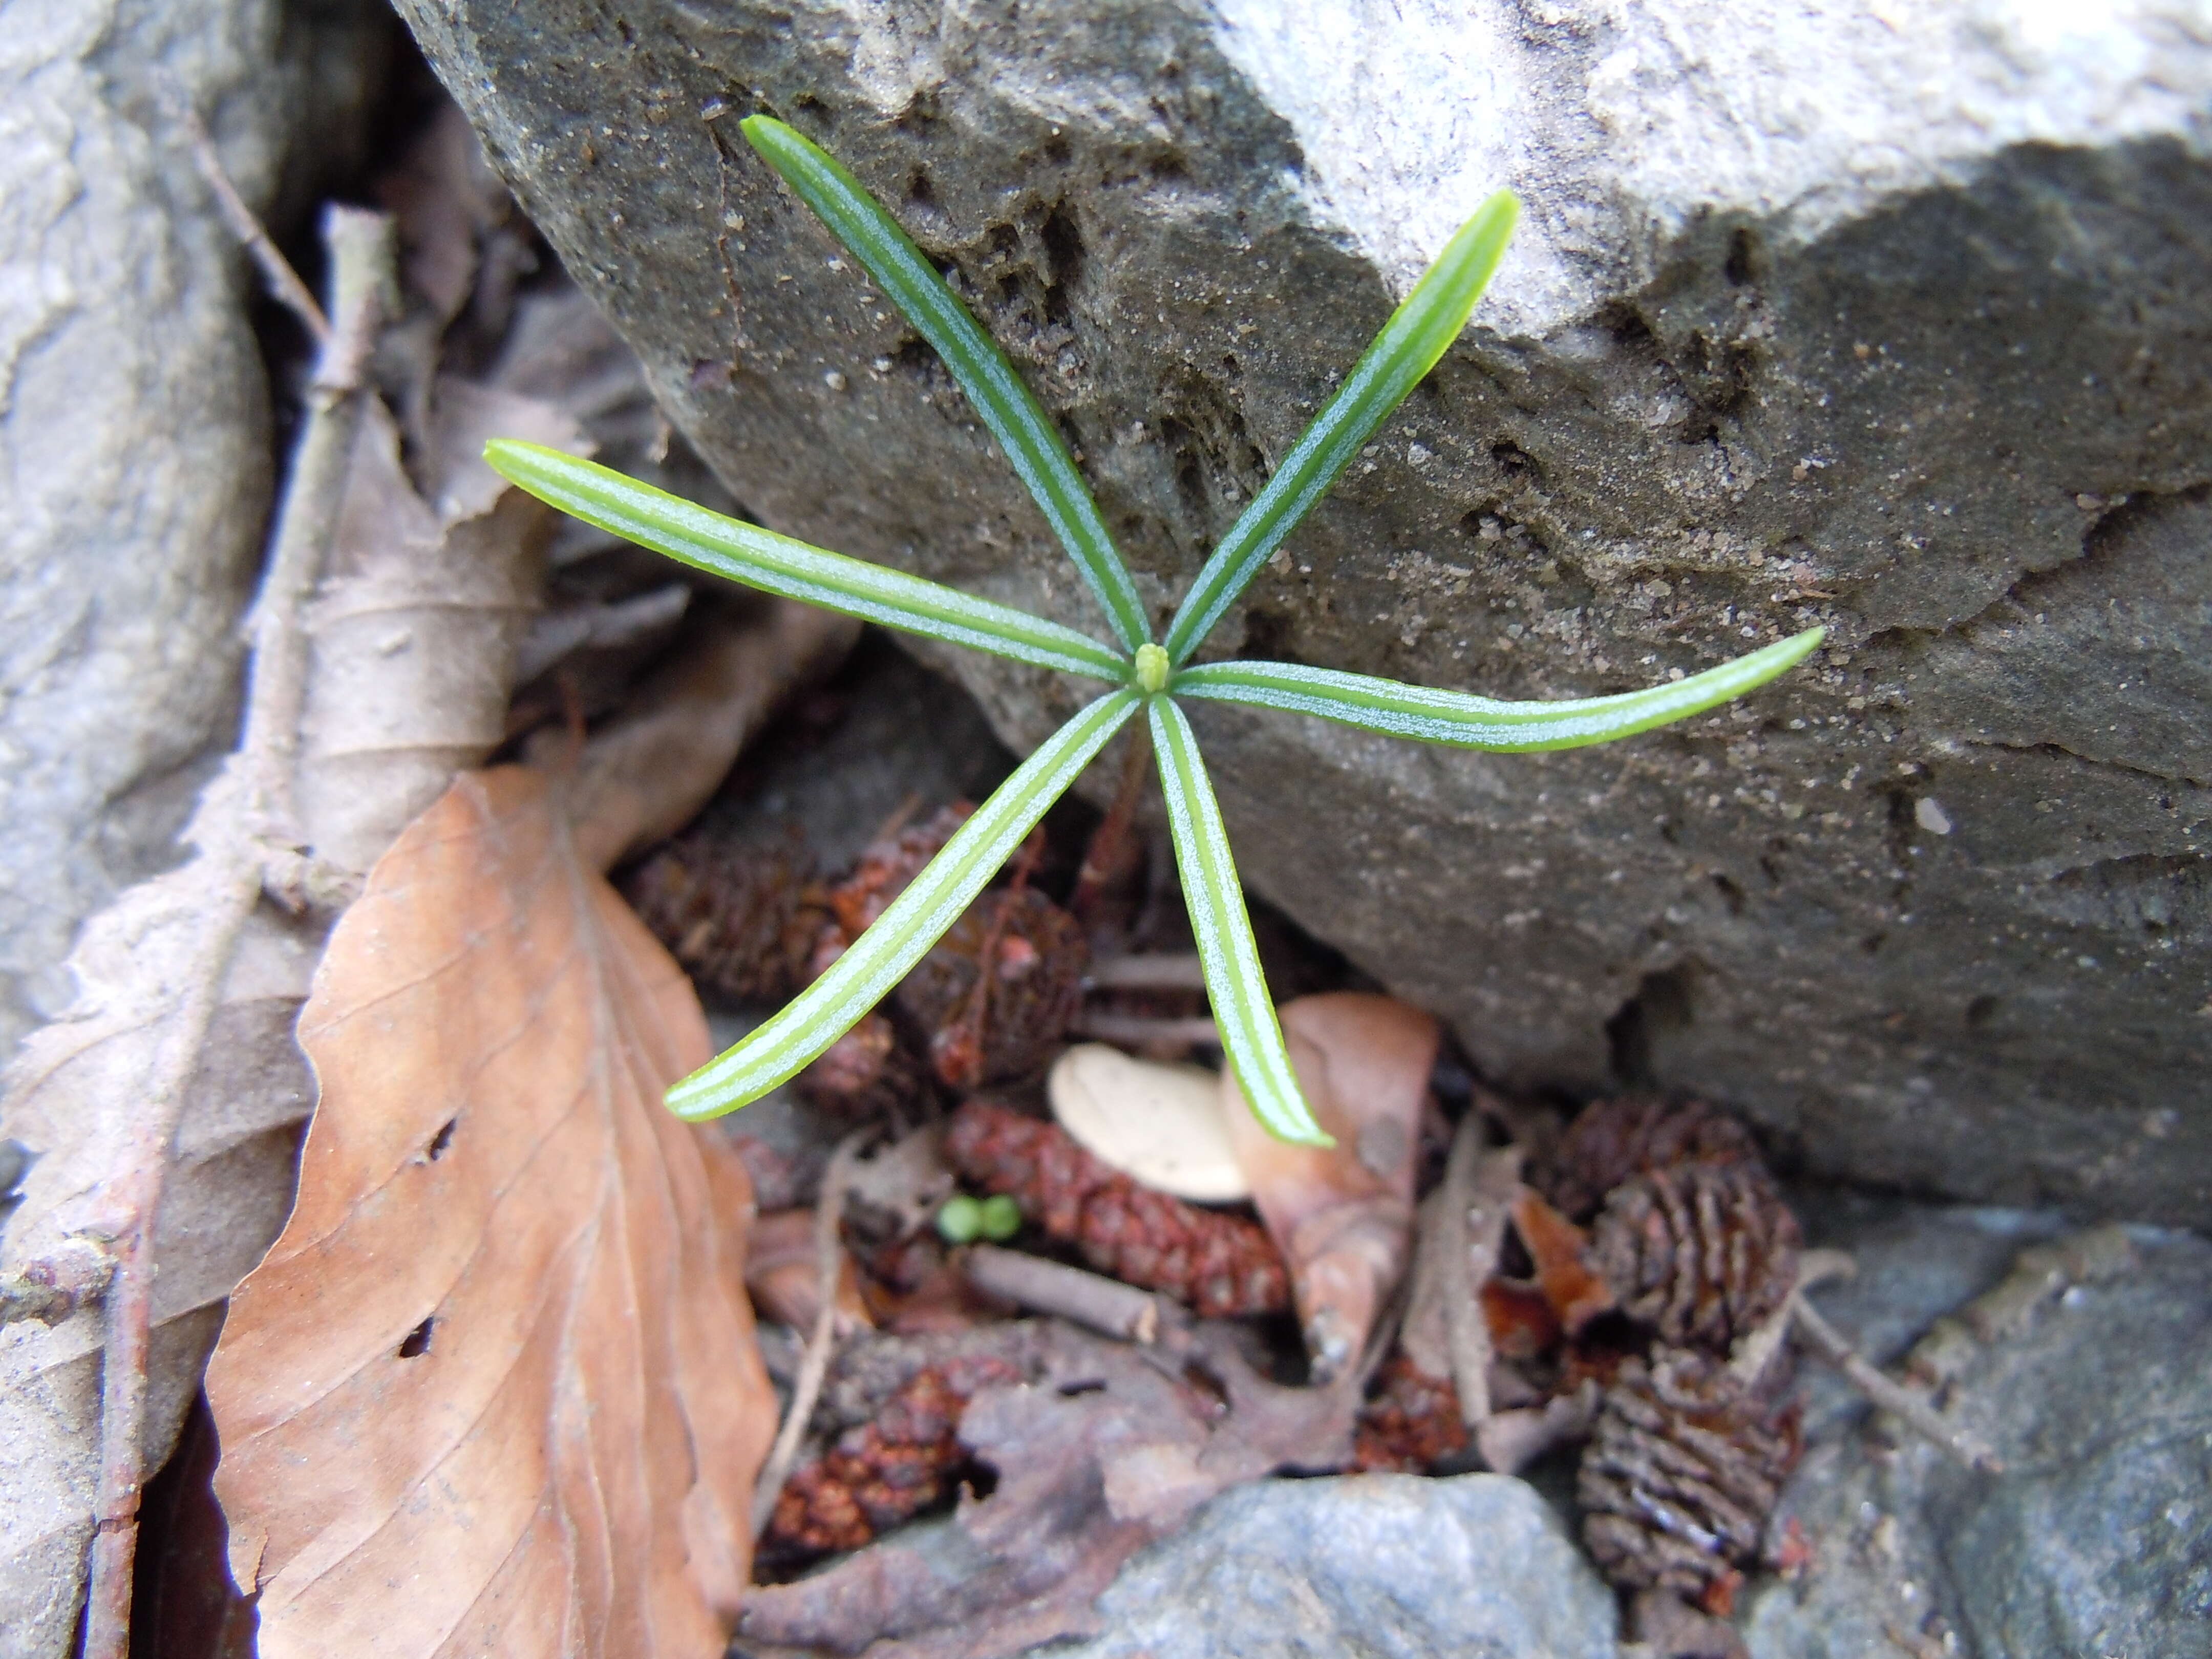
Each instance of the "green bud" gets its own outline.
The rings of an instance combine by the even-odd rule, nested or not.
[[[969,1194],[957,1194],[944,1204],[936,1216],[936,1224],[940,1235],[949,1242],[957,1244],[971,1243],[985,1229],[986,1206]]]
[[[1171,665],[1168,653],[1159,645],[1149,642],[1138,646],[1134,655],[1133,667],[1136,686],[1148,696],[1157,694],[1165,688]]]
[[[1002,1242],[1012,1237],[1019,1231],[1023,1224],[1023,1214],[1015,1199],[1005,1194],[998,1194],[983,1200],[978,1207],[980,1229],[982,1237],[995,1242]]]

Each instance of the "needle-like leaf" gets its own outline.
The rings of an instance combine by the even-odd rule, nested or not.
[[[797,1074],[867,1013],[915,967],[980,893],[1046,811],[1140,704],[1138,693],[1122,689],[1089,704],[1042,746],[976,811],[881,916],[805,992],[718,1059],[670,1089],[666,1104],[679,1115],[694,1121],[717,1116],[745,1104]]]
[[[968,646],[1031,665],[1121,683],[1131,674],[1129,660],[1110,647],[1066,626],[930,581],[823,550],[726,517],[562,451],[512,440],[494,440],[485,447],[485,459],[501,476],[566,513],[694,567],[755,588],[948,642]]]
[[[938,352],[1006,454],[1103,606],[1116,636],[1130,651],[1152,637],[1145,608],[1095,503],[1053,424],[1001,352],[907,234],[846,168],[787,125],[757,114],[741,124],[745,137],[861,264],[904,316]]]
[[[1814,628],[1686,679],[1629,693],[1560,702],[1504,702],[1330,670],[1264,661],[1223,661],[1184,670],[1171,683],[1172,695],[1243,703],[1314,715],[1395,737],[1486,750],[1518,751],[1565,749],[1610,741],[1683,719],[1754,690],[1793,666],[1820,643],[1826,631]]]
[[[1282,1139],[1314,1146],[1334,1144],[1313,1118],[1297,1083],[1260,965],[1243,892],[1215,796],[1188,720],[1168,696],[1154,696],[1148,704],[1150,722],[1184,896],[1222,1045],[1246,1099],[1262,1124]]]
[[[1456,338],[1500,260],[1517,219],[1518,202],[1509,191],[1492,197],[1455,235],[1362,356],[1334,398],[1313,422],[1206,563],[1171,623],[1164,643],[1172,664],[1184,663],[1286,537],[1295,529],[1370,435]]]

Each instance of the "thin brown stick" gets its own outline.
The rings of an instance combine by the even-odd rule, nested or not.
[[[2004,1465],[1993,1449],[1968,1431],[1947,1420],[1926,1398],[1895,1382],[1861,1357],[1841,1334],[1799,1295],[1792,1297],[1792,1315],[1796,1331],[1817,1355],[1843,1372],[1875,1405],[1893,1413],[1958,1462],[1969,1468],[1993,1474],[2002,1473]]]
[[[1084,978],[1087,990],[1182,990],[1203,992],[1206,988],[1202,961],[1195,953],[1150,953],[1108,957],[1095,961]]]
[[[1455,1189],[1458,1247],[1444,1259],[1449,1295],[1445,1305],[1445,1328],[1454,1382],[1464,1426],[1474,1430],[1490,1416],[1489,1370],[1494,1354],[1480,1294],[1481,1286],[1496,1270],[1512,1199],[1520,1183],[1522,1158],[1517,1147],[1470,1154],[1462,1183]],[[1467,1125],[1479,1123],[1480,1113],[1470,1110],[1461,1130],[1477,1148],[1480,1143],[1480,1130],[1469,1135]],[[1461,1155],[1456,1139],[1452,1157]]]
[[[842,1269],[842,1221],[858,1152],[876,1131],[865,1127],[847,1135],[835,1148],[826,1167],[815,1210],[817,1308],[783,1422],[756,1485],[751,1518],[753,1535],[758,1539],[771,1521],[784,1484],[787,1480],[824,1382],[836,1341],[839,1310],[837,1291]]]
[[[1212,1018],[1164,1018],[1117,1014],[1101,1011],[1089,1011],[1079,1015],[1069,1028],[1073,1034],[1127,1047],[1141,1047],[1151,1044],[1220,1045],[1218,1028]]]
[[[963,1266],[968,1279],[979,1290],[1034,1311],[1055,1315],[1110,1337],[1146,1345],[1156,1343],[1164,1329],[1175,1328],[1176,1316],[1158,1297],[1123,1283],[1059,1262],[980,1243],[966,1250]]]
[[[313,400],[253,614],[249,691],[240,745],[223,776],[206,793],[188,833],[205,871],[206,910],[183,994],[158,1045],[110,1200],[114,1273],[105,1299],[100,1468],[83,1653],[86,1659],[126,1659],[137,1519],[145,1474],[143,1446],[154,1273],[153,1235],[177,1130],[214,1017],[234,946],[262,892],[268,866],[265,827],[287,817],[305,680],[305,645],[299,612],[319,572],[331,537],[358,416],[360,375],[391,279],[389,224],[380,216],[334,209],[325,218],[339,329],[326,330]]]
[[[1115,797],[1089,843],[1068,906],[1078,920],[1089,927],[1112,884],[1131,867],[1138,848],[1131,832],[1148,774],[1152,749],[1140,732],[1129,736]]]
[[[299,319],[319,349],[328,345],[333,326],[306,283],[297,275],[236,188],[198,112],[179,97],[176,115],[191,146],[199,172],[213,194],[225,222],[252,258],[273,295]]]

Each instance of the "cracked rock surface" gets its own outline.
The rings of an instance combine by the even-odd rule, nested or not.
[[[1194,708],[1249,883],[1404,996],[1444,1014],[1482,1066],[1504,1082],[1595,1090],[1625,1075],[1732,1102],[1813,1171],[1969,1196],[2188,1221],[2212,1204],[2211,1022],[2197,1012],[2212,955],[2212,22],[2199,4],[2150,0],[2076,15],[2002,3],[1820,15],[1770,0],[1720,11],[1678,0],[1413,1],[1288,11],[1243,0],[996,0],[929,6],[401,0],[428,52],[564,258],[642,355],[669,413],[750,510],[777,529],[1094,626],[1086,595],[949,378],[735,133],[756,108],[788,118],[850,164],[940,263],[1060,420],[1147,596],[1162,613],[1460,216],[1501,184],[1528,204],[1523,233],[1470,330],[1262,578],[1211,645],[1513,697],[1595,695],[1686,672],[1817,622],[1828,647],[1745,706],[1620,746],[1522,758],[1447,753],[1249,709]],[[1041,740],[1081,689],[968,653],[942,654],[1018,749]]]

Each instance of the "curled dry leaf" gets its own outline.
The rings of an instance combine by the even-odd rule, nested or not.
[[[579,853],[542,773],[511,767],[462,779],[405,831],[337,929],[301,1027],[324,1094],[301,1158],[300,1198],[282,1237],[237,1294],[207,1382],[224,1452],[217,1478],[238,1583],[258,1594],[263,1655],[478,1650],[638,1656],[718,1654],[750,1564],[748,1489],[774,1428],[774,1404],[754,1346],[740,1265],[750,1190],[735,1156],[660,1109],[661,1090],[708,1057],[707,1028],[688,981]]]
[[[960,1440],[999,1477],[990,1497],[961,1507],[950,1536],[925,1549],[893,1537],[798,1583],[756,1590],[748,1599],[738,1634],[747,1653],[868,1652],[872,1659],[993,1659],[1098,1627],[1094,1601],[1132,1553],[1177,1526],[1215,1492],[1282,1468],[1329,1469],[1348,1462],[1356,1395],[1350,1389],[1283,1389],[1258,1378],[1224,1342],[1202,1347],[1191,1370],[1162,1366],[1133,1346],[1096,1340],[1055,1322],[1025,1357],[1037,1381],[978,1393],[960,1422]]]
[[[1615,1306],[1615,1292],[1593,1267],[1589,1237],[1531,1188],[1522,1187],[1511,1206],[1514,1228],[1535,1266],[1537,1284],[1549,1308],[1570,1336],[1578,1334],[1590,1321]]]
[[[1414,1167],[1423,1107],[1440,1038],[1432,1018],[1393,999],[1364,994],[1335,993],[1296,999],[1279,1011],[1284,1034],[1302,1088],[1318,1121],[1337,1144],[1325,1149],[1293,1145],[1272,1137],[1254,1118],[1231,1071],[1221,1077],[1231,1137],[1263,1218],[1290,1266],[1297,1311],[1316,1376],[1333,1377],[1356,1363],[1379,1314],[1408,1267],[1412,1248]]]
[[[516,653],[539,604],[553,515],[483,463],[482,446],[494,434],[519,434],[582,454],[591,447],[574,419],[550,404],[447,377],[436,382],[432,434],[421,492],[401,465],[398,428],[380,402],[365,408],[323,584],[306,616],[311,651],[296,794],[302,834],[319,858],[351,873],[364,872],[411,819],[439,796],[459,769],[477,764],[501,742]]]
[[[955,1176],[945,1159],[943,1131],[931,1125],[908,1133],[871,1156],[855,1161],[848,1182],[848,1200],[854,1223],[872,1237],[908,1237],[927,1227],[955,1187]]]

